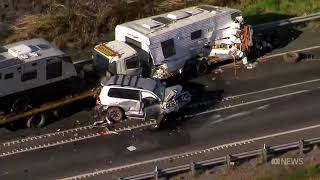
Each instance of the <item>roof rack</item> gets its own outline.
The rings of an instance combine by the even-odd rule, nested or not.
[[[117,85],[123,87],[127,86],[142,89],[142,87],[138,87],[138,83],[140,78],[139,76],[120,75],[114,75],[116,76],[112,76],[114,77],[108,81],[106,85]]]

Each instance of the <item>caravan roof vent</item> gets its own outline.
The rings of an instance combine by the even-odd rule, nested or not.
[[[164,24],[155,21],[151,21],[150,19],[150,21],[143,23],[142,26],[148,29],[152,29],[160,26]]]
[[[199,14],[203,12],[202,10],[194,8],[188,8],[190,9],[186,9],[185,11],[193,16]]]
[[[22,56],[27,55],[32,52],[32,50],[29,46],[22,44],[21,45],[15,46],[11,48],[8,49],[8,51],[11,55],[15,57],[19,57]]]
[[[193,14],[186,13],[188,12],[180,11],[174,11],[176,12],[172,12],[167,15],[168,18],[175,20],[179,20],[185,18],[186,18],[192,15]]]
[[[165,17],[160,16],[158,17],[152,18],[152,20],[159,23],[165,24],[168,25],[166,24],[170,24],[174,21],[170,19]]]
[[[219,12],[217,13],[221,12],[221,8],[219,7],[212,6],[208,5],[201,5],[197,7],[199,9],[208,11],[212,13],[216,13]]]

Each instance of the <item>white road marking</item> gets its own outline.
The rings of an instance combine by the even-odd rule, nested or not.
[[[320,48],[320,46],[314,46],[310,47],[302,49],[295,50],[289,51],[282,53],[275,54],[271,55],[265,56],[258,58],[258,60],[262,59],[266,59],[279,56],[282,56],[288,53],[293,52],[300,52],[310,50],[316,49]]]
[[[245,111],[230,115],[223,118],[221,118],[210,123],[211,124],[215,124],[229,120],[235,118],[243,116],[250,114],[259,110],[263,110],[267,108],[269,105],[270,104],[266,105],[260,106],[256,108],[253,110],[249,111]]]
[[[259,110],[262,110],[266,109],[271,105],[269,104],[261,106],[260,106],[255,109]]]
[[[225,144],[216,146],[203,150],[198,150],[184,153],[176,154],[158,158],[153,159],[139,162],[112,168],[99,170],[94,170],[96,171],[69,177],[63,178],[60,180],[69,180],[82,179],[87,177],[91,177],[116,171],[141,165],[143,165],[160,161],[177,159],[179,157],[183,157],[187,155],[205,152],[208,151],[212,151],[222,149],[229,146],[234,146],[252,143],[255,141],[281,136],[285,135],[299,132],[313,129],[318,128],[320,128],[320,124],[315,125],[302,128],[285,131],[268,135],[258,137],[239,141]]]
[[[302,85],[306,84],[320,81],[320,78],[316,79],[315,79],[301,82],[289,84],[285,85],[272,88],[265,89],[257,91],[255,91],[247,93],[231,96],[225,97],[224,99],[226,100],[234,98],[238,98],[238,97],[250,95],[255,94],[261,93],[269,91],[272,91],[285,88],[301,85]]]
[[[267,98],[251,101],[234,105],[231,105],[227,107],[217,108],[210,110],[198,113],[191,115],[184,116],[187,118],[192,117],[193,117],[210,113],[219,111],[233,108],[243,106],[252,104],[267,101],[277,99],[290,96],[305,93],[310,91],[308,90],[300,90],[302,91],[298,91],[290,93],[280,95]]]
[[[36,150],[43,149],[55,146],[60,145],[71,143],[84,140],[93,138],[108,134],[114,134],[114,132],[108,133],[110,132],[105,133],[101,133],[99,132],[97,133],[92,133],[87,135],[79,136],[73,138],[63,139],[62,140],[58,139],[53,141],[54,142],[49,142],[38,144],[32,146],[26,147],[19,147],[8,152],[9,151],[1,152],[0,150],[0,157],[10,156],[10,155],[32,151]],[[142,128],[147,126],[156,124],[156,122],[155,121],[151,121],[149,122],[143,123],[134,127],[129,128],[131,129]],[[126,129],[118,129],[117,132],[121,132],[126,131]]]
[[[225,121],[238,117],[250,114],[252,112],[250,111],[243,111],[245,112],[241,112],[227,116],[228,117],[221,118],[210,123],[211,124],[215,124]]]
[[[26,137],[28,138],[19,139],[2,143],[3,146],[9,146],[13,144],[21,143],[29,141],[31,141],[47,137],[53,136],[62,135],[66,133],[70,133],[75,132],[80,130],[84,130],[88,129],[92,127],[92,125],[87,125],[89,126],[84,126],[76,128],[64,130],[65,131],[59,131],[51,133],[44,134],[36,136]]]

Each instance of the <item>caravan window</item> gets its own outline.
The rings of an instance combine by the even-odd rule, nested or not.
[[[25,72],[21,77],[21,81],[23,82],[37,78],[37,70],[32,70],[34,71]]]
[[[0,46],[0,53],[3,53],[9,51],[4,47]]]
[[[169,39],[169,40],[162,42],[161,41],[161,45],[163,53],[164,58],[167,58],[172,56],[176,54],[176,52],[174,44],[174,39]]]
[[[4,75],[4,79],[10,79],[14,77],[14,74],[13,73],[9,73]]]
[[[139,66],[138,62],[138,58],[136,57],[131,58],[126,60],[126,65],[127,69],[132,69],[140,67]]]
[[[202,30],[198,30],[191,33],[191,40],[194,40],[199,38],[202,37]]]
[[[46,78],[47,80],[55,78],[62,76],[62,62],[60,61],[56,61],[58,62],[49,63],[48,61],[46,68]]]
[[[131,38],[126,36],[125,38],[125,42],[129,44],[137,47],[140,48],[142,47],[141,42],[135,40]]]

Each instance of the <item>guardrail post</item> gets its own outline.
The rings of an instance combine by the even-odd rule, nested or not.
[[[299,154],[302,154],[300,155],[304,154],[304,142],[305,141],[301,140],[299,142]]]
[[[229,154],[227,154],[226,157],[227,168],[229,168],[235,165],[235,162],[232,161],[232,156]]]
[[[157,180],[158,180],[159,176],[159,173],[158,168],[159,167],[155,166],[154,175],[154,179]]]
[[[192,177],[193,176],[195,176],[195,168],[196,170],[195,163],[194,162],[190,162],[190,168]]]
[[[262,160],[263,162],[267,162],[268,158],[268,149],[269,149],[266,145],[266,144],[263,145],[262,154]]]

